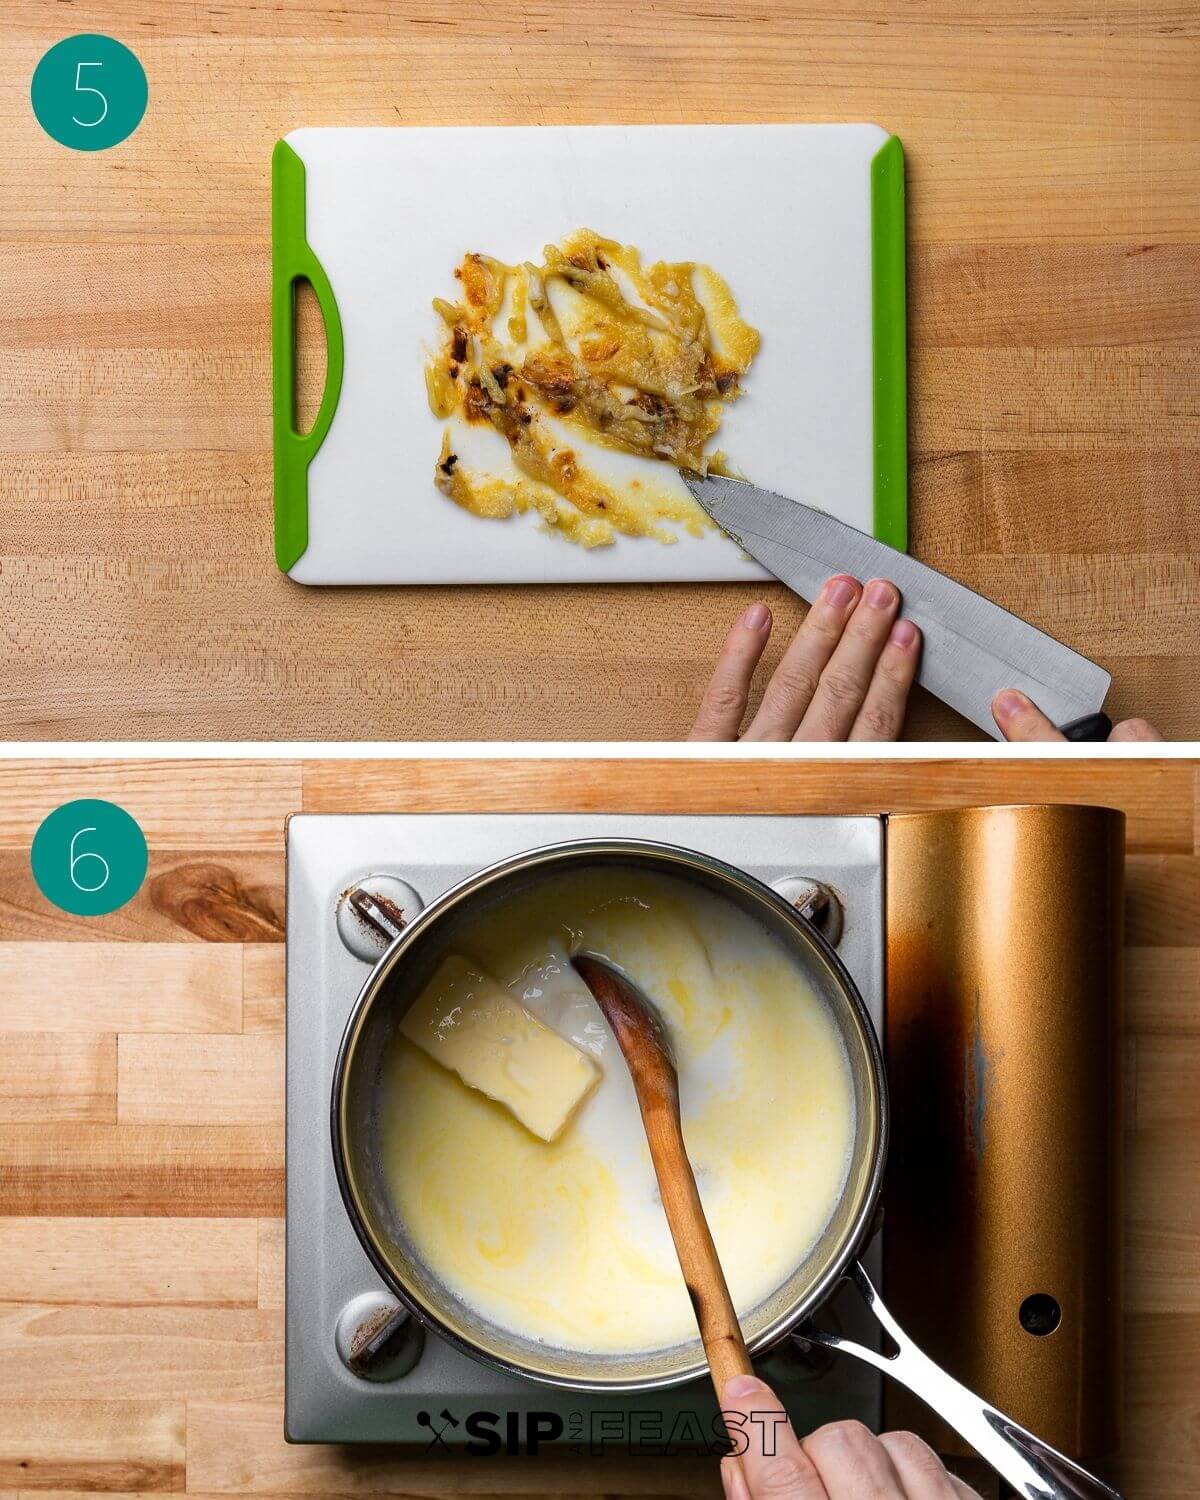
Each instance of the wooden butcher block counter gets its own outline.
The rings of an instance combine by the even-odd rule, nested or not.
[[[876,122],[900,137],[907,153],[911,551],[1098,659],[1113,672],[1112,716],[1145,715],[1172,738],[1200,737],[1197,451],[1200,446],[1200,39],[1193,0],[1025,0],[981,7],[941,0],[897,4],[664,0],[588,13],[566,0],[503,4],[194,3],[190,0],[8,0],[0,43],[0,72],[10,85],[0,117],[0,476],[5,629],[0,634],[1,734],[22,739],[332,739],[681,738],[729,622],[755,595],[768,598],[778,622],[772,662],[804,611],[780,586],[684,584],[321,590],[298,588],[274,569],[271,520],[270,157],[275,140],[302,125]],[[149,77],[150,108],[135,135],[110,152],[69,152],[43,134],[28,105],[28,81],[41,54],[68,31],[111,33],[138,51]],[[977,737],[946,709],[923,698],[908,726],[917,738]],[[312,385],[320,356],[306,341],[301,361]]]
[[[679,764],[670,771],[613,762],[5,763],[0,774],[0,1495],[96,1491],[260,1495],[541,1494],[704,1495],[718,1492],[713,1465],[678,1461],[423,1461],[283,1442],[283,820],[290,811],[503,810],[851,812],[998,801],[1081,800],[1124,808],[1128,815],[1128,962],[1125,1450],[1116,1475],[1129,1500],[1166,1500],[1200,1493],[1200,1095],[1200,876],[1197,765],[1184,762],[1095,763]],[[61,800],[86,795],[115,799],[141,822],[152,849],[147,883],[127,907],[103,919],[76,919],[50,907],[33,886],[27,848],[40,818]]]

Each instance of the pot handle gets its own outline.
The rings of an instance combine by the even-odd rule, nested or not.
[[[896,1347],[890,1356],[809,1324],[796,1338],[851,1355],[876,1367],[910,1389],[961,1435],[1024,1500],[1122,1500],[1116,1491],[967,1389],[933,1361],[911,1341],[887,1309],[861,1263],[855,1261],[847,1275]]]

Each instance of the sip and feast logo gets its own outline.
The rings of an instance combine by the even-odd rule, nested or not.
[[[737,1411],[711,1416],[692,1411],[668,1412],[653,1409],[559,1413],[548,1411],[474,1411],[462,1416],[444,1406],[439,1412],[419,1411],[416,1421],[430,1433],[425,1452],[459,1453],[477,1457],[536,1456],[547,1447],[559,1445],[577,1453],[599,1458],[611,1454],[650,1456],[738,1456],[746,1450],[751,1425],[760,1429],[762,1449],[768,1457],[775,1453],[776,1429],[788,1421],[778,1410],[745,1415]]]

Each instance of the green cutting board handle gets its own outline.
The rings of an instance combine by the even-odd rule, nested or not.
[[[900,140],[892,135],[871,159],[872,310],[874,491],[873,517],[875,538],[901,551],[907,550],[907,396],[904,155]]]
[[[275,546],[278,568],[289,572],[308,546],[308,467],[328,432],[339,398],[344,370],[344,351],[341,321],[331,284],[306,238],[305,173],[303,160],[285,140],[275,144],[272,160],[272,324]],[[315,292],[323,319],[327,350],[327,373],[319,411],[307,434],[295,430],[295,288],[306,280]]]

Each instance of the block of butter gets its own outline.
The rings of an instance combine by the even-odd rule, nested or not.
[[[441,1065],[458,1074],[464,1082],[504,1105],[532,1134],[553,1142],[602,1076],[596,1061],[551,1030],[495,981],[461,956],[449,956],[400,1023],[402,1033]]]

